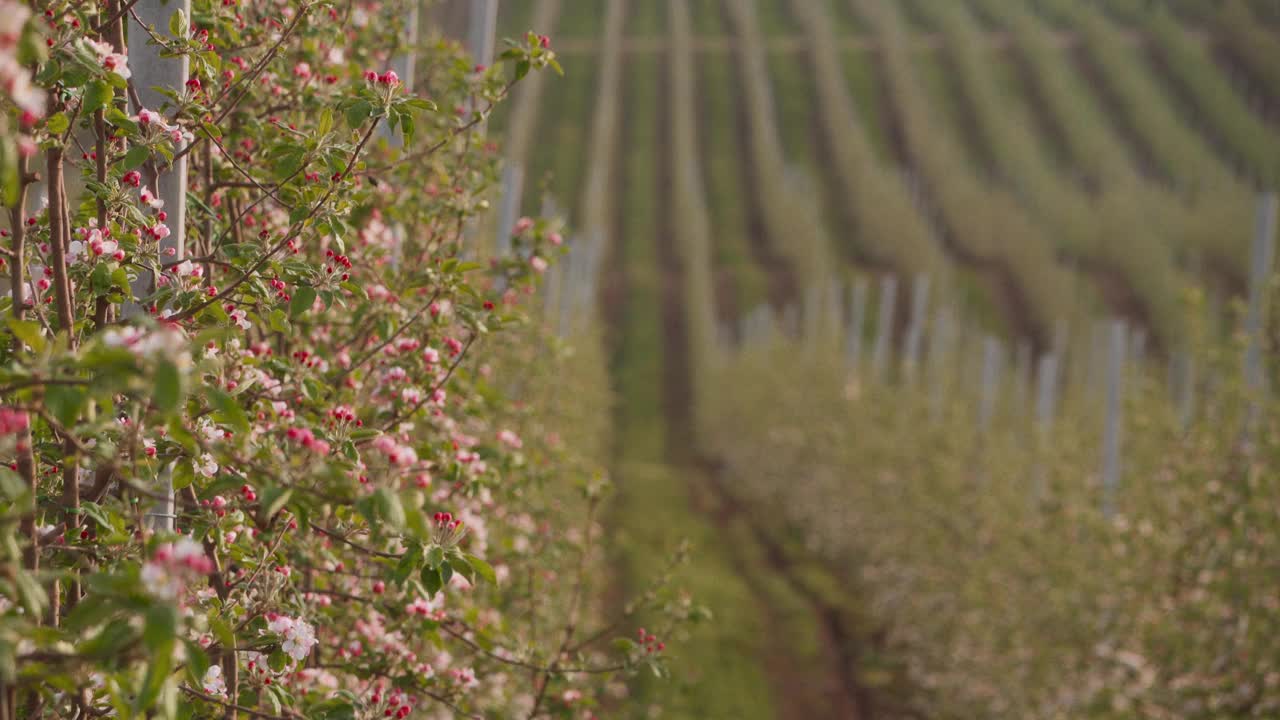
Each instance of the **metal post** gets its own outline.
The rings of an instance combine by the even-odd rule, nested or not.
[[[1115,320],[1110,326],[1106,368],[1106,396],[1103,445],[1102,483],[1103,487],[1103,513],[1109,518],[1115,510],[1115,498],[1121,475],[1121,457],[1123,398],[1123,379],[1127,339],[1126,325],[1122,320]]]
[[[190,0],[140,0],[134,8],[129,21],[129,63],[139,100],[146,109],[160,110],[169,99],[160,91],[186,92],[185,85],[189,74],[187,56],[162,57],[159,46],[149,42],[148,28],[158,36],[167,36],[170,17],[181,11],[187,19],[191,17]],[[187,187],[187,163],[184,155],[167,168],[162,168],[156,181],[156,194],[164,203],[170,235],[159,243],[162,251],[174,250],[174,256],[163,256],[167,261],[183,259],[185,252],[185,211]],[[167,498],[157,503],[148,514],[148,522],[154,530],[173,531],[175,517],[171,467],[166,466],[160,473],[158,492]],[[149,271],[140,272],[133,286],[135,296],[146,296],[154,290],[155,279]],[[136,313],[139,307],[133,305],[126,310]]]
[[[892,275],[886,275],[881,280],[880,300],[877,327],[877,333],[872,358],[872,366],[873,376],[876,381],[883,381],[886,368],[888,364],[893,327],[897,289],[897,278]]]
[[[470,0],[470,10],[467,48],[477,64],[488,67],[493,64],[498,6],[498,0]]]
[[[1036,377],[1037,394],[1036,401],[1036,451],[1038,455],[1034,470],[1033,491],[1033,500],[1038,500],[1044,496],[1046,490],[1044,454],[1049,446],[1056,409],[1058,380],[1058,356],[1052,353],[1046,353],[1040,357],[1037,364]]]
[[[560,291],[561,279],[563,272],[563,259],[548,269],[545,275],[542,288],[543,296],[543,312],[544,322],[550,323]]]
[[[1032,370],[1031,364],[1032,352],[1030,343],[1024,339],[1017,341],[1015,352],[1014,383],[1014,411],[1020,418],[1024,415],[1027,409],[1028,393]]]
[[[982,435],[988,433],[995,413],[997,396],[999,391],[998,382],[1001,362],[1002,348],[1000,341],[994,336],[988,334],[983,336],[983,360],[981,378],[981,394],[978,424]]]
[[[843,293],[841,280],[837,277],[832,277],[828,285],[824,310],[826,322],[824,331],[828,339],[839,338],[842,320],[841,301]]]
[[[1142,364],[1145,358],[1145,353],[1147,337],[1145,328],[1138,327],[1134,329],[1131,338],[1130,353],[1129,363],[1133,370],[1135,375],[1142,375]]]
[[[502,181],[502,195],[499,201],[498,225],[494,253],[499,258],[509,254],[511,248],[512,234],[520,212],[524,173],[521,165],[516,162],[507,162],[503,168]]]
[[[940,307],[935,320],[934,334],[929,344],[929,359],[931,367],[932,383],[930,406],[931,419],[936,423],[941,417],[944,396],[947,386],[948,363],[954,347],[956,319],[950,307]]]
[[[788,303],[783,309],[782,314],[783,332],[793,340],[799,336],[799,308],[793,303]]]
[[[576,280],[579,273],[578,268],[583,253],[578,239],[574,238],[569,241],[569,248],[564,260],[564,267],[563,274],[560,280],[560,291],[558,301],[557,333],[562,339],[570,334],[570,316],[572,311],[573,291],[573,284]]]
[[[802,315],[803,333],[803,342],[809,350],[816,346],[821,326],[821,288],[815,285],[806,288],[803,299]]]
[[[917,275],[913,283],[911,312],[907,336],[904,343],[903,364],[903,373],[904,381],[909,384],[914,380],[916,366],[918,365],[923,334],[925,325],[930,281],[927,275]]]
[[[1266,288],[1270,280],[1274,261],[1277,203],[1276,193],[1271,192],[1261,195],[1258,205],[1249,279],[1249,303],[1245,328],[1248,338],[1244,367],[1245,383],[1251,402],[1247,424],[1247,432],[1251,432],[1261,408],[1260,398],[1266,391],[1262,358],[1263,344],[1263,331],[1266,313]]]
[[[1088,361],[1088,378],[1086,392],[1091,407],[1096,407],[1097,399],[1105,397],[1105,393],[1107,353],[1107,332],[1105,324],[1101,322],[1094,322],[1091,326],[1090,343]]]
[[[856,373],[859,368],[862,352],[863,336],[868,297],[868,289],[866,277],[857,277],[851,289],[851,299],[850,320],[846,335],[846,363],[850,373]]]
[[[762,345],[767,346],[772,344],[778,331],[775,325],[775,315],[772,307],[766,303],[761,303],[757,308],[759,322],[761,341]]]

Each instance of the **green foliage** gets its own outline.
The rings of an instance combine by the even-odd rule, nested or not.
[[[476,132],[489,112],[522,77],[560,64],[536,33],[511,43],[494,66],[480,70],[450,42],[402,48],[397,31],[412,4],[398,0],[340,9],[309,1],[253,6],[194,0],[191,13],[171,12],[167,30],[130,31],[134,62],[148,41],[187,59],[191,79],[145,110],[128,101],[129,55],[113,45],[128,18],[119,3],[54,3],[35,23],[49,38],[47,55],[0,47],[15,74],[32,67],[48,112],[22,117],[5,105],[5,182],[13,181],[12,148],[28,143],[48,151],[41,177],[49,202],[31,202],[33,176],[17,177],[6,234],[5,336],[0,351],[0,686],[0,717],[41,719],[89,716],[167,720],[221,717],[232,706],[261,717],[358,718],[446,712],[567,717],[598,704],[603,689],[639,672],[665,674],[661,654],[608,651],[606,610],[583,596],[600,562],[596,513],[605,488],[599,470],[611,435],[601,353],[588,335],[579,354],[531,325],[524,302],[558,243],[559,222],[540,218],[515,234],[510,254],[477,264],[465,233],[488,209],[497,163]],[[419,81],[412,87],[382,68],[389,54],[415,54]],[[186,159],[188,187],[170,195],[173,162]],[[3,89],[9,100],[25,102],[17,79]],[[690,613],[659,613],[677,625]]]

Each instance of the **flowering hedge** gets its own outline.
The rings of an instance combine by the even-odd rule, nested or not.
[[[532,33],[511,44],[495,67],[475,66],[453,43],[433,40],[416,48],[419,82],[410,88],[389,68],[410,2],[193,0],[190,17],[175,11],[167,27],[139,32],[133,1],[38,0],[29,7],[5,0],[0,8],[0,68],[6,112],[0,155],[9,225],[0,259],[9,277],[0,360],[0,541],[0,719],[69,717],[300,718],[590,716],[605,686],[640,668],[663,674],[661,634],[628,627],[630,615],[670,598],[655,586],[610,624],[589,601],[586,577],[598,564],[596,512],[605,484],[588,473],[590,458],[546,423],[578,398],[552,402],[529,388],[583,389],[590,375],[557,376],[574,362],[526,324],[521,304],[561,244],[555,223],[542,219],[518,222],[511,255],[477,263],[467,241],[496,179],[496,153],[481,135],[483,118],[521,77],[556,63],[547,39]],[[189,60],[190,78],[159,107],[141,107],[130,69],[130,54],[149,44]],[[161,188],[180,157],[190,163],[186,197],[163,198]],[[185,254],[176,246],[168,212],[185,199]]]
[[[1214,390],[1198,396],[1195,421],[1183,428],[1154,367],[1131,369],[1126,392],[1123,474],[1110,516],[1100,509],[1105,492],[1099,473],[1101,419],[1090,390],[1069,385],[1049,438],[1013,402],[1009,386],[986,435],[973,423],[979,405],[978,388],[962,383],[959,358],[949,354],[938,365],[950,388],[937,406],[929,390],[852,380],[838,353],[798,353],[785,342],[746,351],[726,361],[706,397],[705,436],[746,504],[771,510],[771,532],[823,559],[845,586],[859,588],[877,657],[889,659],[907,690],[894,697],[906,718],[1269,718],[1280,712],[1278,567],[1276,403],[1260,399],[1240,378],[1240,345],[1196,344],[1197,366],[1215,376]]]

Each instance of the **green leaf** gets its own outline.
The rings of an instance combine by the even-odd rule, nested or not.
[[[356,707],[349,701],[339,698],[332,698],[310,708],[309,714],[317,720],[356,720]]]
[[[171,475],[172,485],[175,491],[185,488],[193,484],[195,480],[195,475],[191,461],[182,461],[174,464]]]
[[[249,431],[250,427],[248,416],[232,396],[214,388],[208,387],[207,392],[211,404],[216,410],[212,417],[215,421],[232,426],[237,431],[243,433]]]
[[[361,286],[346,280],[345,282],[340,283],[340,287],[358,297],[364,300],[368,299],[367,293]]]
[[[371,103],[366,100],[358,100],[348,107],[345,113],[345,118],[348,126],[354,129],[361,127],[371,114],[373,109]]]
[[[426,562],[428,567],[434,568],[438,569],[444,561],[444,554],[443,549],[438,545],[433,545],[427,553],[426,556]]]
[[[58,422],[65,427],[69,427],[75,423],[86,400],[86,392],[81,386],[69,385],[50,385],[45,388],[45,404]]]
[[[225,619],[219,618],[213,618],[209,624],[211,633],[218,640],[219,644],[225,648],[230,648],[235,646],[235,640],[234,633],[231,626]]]
[[[291,327],[284,311],[278,308],[273,310],[268,319],[272,330],[278,332],[288,332]]]
[[[153,707],[165,686],[172,666],[172,654],[171,650],[162,655],[158,654],[154,655],[147,669],[141,692],[134,699],[133,708],[135,712],[140,714]]]
[[[273,486],[265,489],[262,493],[259,508],[260,515],[259,519],[264,524],[285,506],[292,496],[292,489],[278,486]]]
[[[172,648],[177,638],[177,624],[178,618],[176,606],[165,603],[160,603],[152,606],[146,613],[143,632],[143,643],[153,655],[171,655]]]
[[[276,158],[273,163],[273,171],[274,177],[278,180],[283,180],[293,175],[299,171],[302,166],[305,159],[305,149],[298,146],[290,146],[281,156]]]
[[[19,605],[24,608],[29,617],[38,618],[42,616],[48,601],[44,589],[32,573],[24,569],[16,569],[15,584],[17,592]]]
[[[128,623],[110,623],[103,626],[101,630],[93,637],[81,644],[78,649],[78,653],[93,659],[105,659],[117,656],[124,647],[130,643],[134,642],[136,637],[134,628]]]
[[[69,125],[69,119],[65,113],[59,112],[49,117],[46,121],[46,129],[52,135],[60,135],[68,129]]]
[[[290,302],[290,307],[289,311],[290,317],[294,318],[308,311],[312,306],[317,296],[315,289],[308,286],[299,286],[295,291]]]
[[[400,528],[404,526],[406,518],[402,503],[398,495],[387,488],[378,488],[373,495],[373,502],[379,516],[394,528]]]
[[[29,494],[29,489],[25,481],[15,473],[5,467],[0,469],[0,494],[3,494],[4,498],[10,502],[14,502],[24,498]]]
[[[323,136],[332,130],[334,120],[333,115],[333,111],[331,107],[326,107],[322,112],[317,127],[316,132],[318,136]]]
[[[269,708],[274,716],[279,716],[282,710],[282,705],[280,697],[280,691],[279,686],[272,685],[264,687],[263,694],[268,703]]]
[[[90,276],[90,287],[95,295],[105,295],[109,293],[112,287],[111,278],[111,269],[107,263],[97,263]]]
[[[465,554],[464,558],[478,576],[492,584],[497,584],[496,574],[492,566],[482,559],[474,555],[469,554]]]
[[[153,395],[153,402],[157,410],[166,414],[170,413],[178,408],[183,398],[182,377],[176,365],[168,360],[164,360],[160,363],[154,376],[155,388]]]
[[[19,188],[19,180],[17,162],[17,147],[13,137],[2,137],[0,141],[0,185],[3,189],[2,196],[6,205],[12,206],[17,203]]]
[[[290,664],[291,660],[290,656],[285,653],[281,650],[277,649],[271,653],[268,659],[268,664],[271,669],[280,672],[287,668]]]
[[[135,135],[140,131],[137,123],[130,119],[126,114],[116,107],[110,107],[106,112],[106,119],[113,125],[123,130],[129,135]]]
[[[144,145],[133,145],[127,152],[121,162],[121,168],[126,171],[134,169],[140,166],[147,160],[150,155],[150,149]]]
[[[96,80],[87,85],[84,92],[82,111],[86,113],[90,113],[106,107],[114,98],[114,88],[107,80]]]
[[[391,580],[397,585],[403,585],[410,575],[418,569],[418,565],[422,562],[423,554],[422,546],[415,543],[402,555],[398,563],[391,576]]]
[[[187,33],[188,24],[183,10],[179,9],[171,15],[168,24],[170,34],[176,37],[186,37]]]
[[[424,567],[420,575],[420,579],[427,593],[429,598],[433,598],[440,590],[443,586],[443,582],[438,571],[430,567]]]
[[[188,677],[194,686],[200,687],[204,676],[210,666],[210,661],[208,655],[198,643],[189,639],[184,639],[184,643],[187,660]]]
[[[103,623],[116,612],[118,608],[115,602],[109,598],[98,596],[91,602],[78,603],[64,620],[63,627],[74,634]]]
[[[17,338],[37,352],[42,352],[46,345],[46,341],[42,333],[40,325],[36,322],[32,321],[19,320],[11,317],[6,320],[9,328]]]

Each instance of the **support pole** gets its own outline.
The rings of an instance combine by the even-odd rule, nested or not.
[[[1267,390],[1263,365],[1263,331],[1266,319],[1266,290],[1271,277],[1274,262],[1277,204],[1276,193],[1270,192],[1260,196],[1257,210],[1255,232],[1251,256],[1249,284],[1249,303],[1245,328],[1248,339],[1244,365],[1245,385],[1251,401],[1247,423],[1246,434],[1251,434],[1261,411],[1261,398]]]
[[[144,108],[155,111],[161,109],[168,100],[159,90],[165,89],[182,93],[188,78],[188,62],[186,57],[161,57],[159,45],[151,44],[147,29],[161,36],[168,34],[169,20],[178,11],[191,18],[190,0],[140,0],[134,7],[129,20],[128,35],[129,39],[128,54],[133,83]],[[187,161],[184,155],[168,167],[160,167],[154,183],[157,197],[163,200],[170,234],[160,244],[162,255],[168,261],[183,259],[185,252],[185,210],[187,187]],[[173,531],[175,517],[171,467],[165,467],[160,474],[158,492],[166,497],[155,505],[147,514],[147,521],[154,530]],[[140,273],[133,285],[134,296],[145,296],[154,291],[155,279],[150,271]],[[138,312],[138,306],[131,304],[127,311]],[[175,254],[169,258],[162,253],[173,249]]]
[[[886,275],[881,280],[880,301],[877,328],[877,333],[872,358],[872,369],[874,379],[878,382],[883,382],[888,364],[891,347],[897,290],[897,278],[892,275]]]
[[[983,360],[981,376],[981,394],[978,423],[980,432],[985,435],[989,432],[994,418],[997,398],[999,391],[999,378],[1002,350],[1000,341],[995,337],[989,334],[983,336]]]
[[[1103,450],[1102,479],[1103,493],[1103,514],[1110,518],[1115,509],[1115,499],[1121,476],[1121,452],[1123,415],[1123,381],[1127,339],[1126,325],[1122,320],[1115,320],[1109,326],[1106,359],[1106,393]]]
[[[863,337],[868,295],[868,285],[865,277],[858,277],[852,287],[850,297],[851,302],[850,319],[846,334],[846,364],[850,374],[856,374],[859,370],[861,358],[863,351]]]
[[[495,51],[495,40],[498,6],[498,0],[470,0],[470,10],[467,45],[468,50],[477,63],[487,67],[492,65]]]
[[[930,281],[927,275],[919,275],[913,280],[911,313],[909,323],[908,332],[904,343],[903,364],[902,368],[904,381],[909,384],[914,380],[916,371],[919,361],[927,310]]]
[[[1037,457],[1034,471],[1033,488],[1033,501],[1038,501],[1043,498],[1047,490],[1045,456],[1051,443],[1057,400],[1059,358],[1053,353],[1046,353],[1038,359],[1036,374],[1036,449]]]

